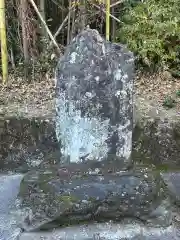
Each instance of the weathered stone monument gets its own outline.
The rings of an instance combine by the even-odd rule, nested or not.
[[[131,156],[133,121],[133,91],[134,61],[133,54],[123,46],[111,43],[103,39],[96,30],[86,29],[78,34],[67,48],[64,55],[59,62],[56,77],[56,134],[60,144],[61,152],[60,162],[56,167],[43,170],[32,171],[25,176],[22,182],[20,194],[22,201],[22,206],[31,210],[31,214],[27,225],[24,229],[50,229],[60,226],[101,221],[107,222],[112,221],[120,221],[126,218],[133,220],[139,220],[144,223],[156,226],[169,226],[171,222],[171,213],[165,187],[160,175],[151,168],[133,166]],[[120,235],[116,238],[106,235],[106,237],[97,239],[123,239]],[[106,228],[101,230],[106,233]],[[83,240],[88,239],[84,236]]]
[[[102,201],[98,213],[103,216],[108,215],[112,217],[116,215],[108,203],[109,193],[111,197],[110,201],[115,207],[118,198],[118,205],[115,209],[118,216],[132,215],[143,219],[143,215],[148,215],[155,209],[160,206],[165,195],[162,189],[161,179],[148,170],[144,169],[130,171],[131,161],[132,136],[133,126],[133,89],[134,67],[134,58],[132,53],[124,46],[106,41],[100,35],[96,30],[86,29],[78,34],[67,48],[65,54],[59,61],[56,78],[56,134],[61,146],[61,165],[68,167],[74,163],[81,164],[85,163],[87,168],[85,172],[89,174],[89,182],[86,187],[90,186],[95,189],[91,193],[87,190],[86,197],[91,195],[100,200],[101,190],[105,188],[103,201],[107,201],[105,207]],[[162,222],[169,222],[167,215],[168,211],[162,212],[158,210],[158,215],[164,214],[164,218]],[[95,176],[92,184],[90,175],[93,173]],[[109,181],[113,181],[115,185],[111,189]],[[122,176],[122,170],[127,170],[126,174]],[[109,175],[105,175],[113,172],[117,177]],[[90,162],[95,162],[96,169],[93,164],[87,165]],[[100,182],[98,175],[104,176]],[[82,190],[85,191],[83,182]],[[69,192],[75,191],[69,188]],[[164,205],[161,209],[167,209]],[[95,186],[99,182],[99,187]],[[107,189],[107,196],[105,193]]]
[[[130,163],[131,155],[133,119],[132,98],[134,67],[134,61],[133,54],[124,47],[119,45],[108,42],[103,39],[96,30],[87,29],[83,31],[75,38],[67,49],[64,56],[60,60],[57,71],[56,102],[56,110],[57,114],[56,125],[57,138],[61,141],[62,163],[85,161],[91,160],[100,161],[108,160],[117,161],[122,164],[122,169],[127,167]]]

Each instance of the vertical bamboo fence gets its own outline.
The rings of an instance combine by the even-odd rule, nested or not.
[[[109,40],[110,30],[110,0],[106,0],[106,40],[110,41]]]
[[[5,0],[0,0],[0,34],[1,50],[1,54],[2,70],[2,76],[3,82],[4,84],[7,80],[8,74],[8,61],[7,48],[6,31],[5,14]]]

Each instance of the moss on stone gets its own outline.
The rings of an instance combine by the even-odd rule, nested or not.
[[[72,195],[61,195],[63,196],[58,196],[58,200],[61,202],[69,204],[77,203],[79,200],[78,198]]]

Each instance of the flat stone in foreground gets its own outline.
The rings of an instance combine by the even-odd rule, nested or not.
[[[19,235],[21,231],[20,227],[18,225],[18,220],[14,214],[13,215],[13,210],[15,210],[15,204],[17,196],[19,192],[20,183],[22,179],[23,176],[19,174],[20,175],[1,175],[0,178],[0,240],[16,240]]]
[[[151,225],[160,226],[168,226],[171,222],[171,212],[165,189],[163,187],[163,183],[160,177],[153,172],[146,170],[124,172],[104,174],[99,173],[97,168],[95,173],[88,169],[84,172],[73,169],[64,168],[58,169],[42,171],[32,171],[25,176],[21,184],[20,196],[22,200],[22,207],[30,210],[30,216],[27,224],[25,224],[24,229],[29,230],[38,229],[45,230],[64,225],[75,224],[86,221],[101,221],[110,220],[119,221],[126,217],[136,218]]]
[[[33,239],[40,240],[176,240],[180,239],[178,234],[178,230],[172,226],[165,228],[149,228],[140,224],[131,224],[123,225],[125,224],[108,223],[103,224],[91,224],[78,226],[74,226],[60,229],[57,229],[53,231],[48,232],[24,233],[21,236],[19,240],[35,240]]]

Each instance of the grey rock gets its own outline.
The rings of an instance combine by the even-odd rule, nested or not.
[[[61,151],[62,155],[61,162],[65,164],[69,162],[75,162],[93,160],[100,161],[106,159],[110,159],[119,160],[122,165],[122,169],[127,167],[131,162],[132,135],[133,123],[133,106],[132,102],[134,69],[134,59],[133,54],[129,51],[124,46],[109,42],[103,39],[96,30],[86,29],[78,34],[67,48],[64,55],[59,62],[56,74],[56,135],[61,144]]]
[[[12,117],[8,119],[0,119],[0,159],[0,168],[1,172],[14,171],[22,173],[26,172],[29,170],[36,169],[43,166],[48,165],[53,165],[55,161],[56,163],[59,162],[60,153],[59,150],[59,145],[56,138],[55,133],[55,124],[52,120],[40,119],[36,119],[20,118]]]
[[[179,206],[180,206],[180,172],[165,172],[167,173],[162,173],[162,176],[169,190],[169,192],[173,202]]]
[[[13,214],[13,209],[14,211],[16,207],[15,205],[17,196],[19,192],[20,183],[23,176],[21,175],[8,175],[10,176],[1,175],[0,178],[0,239],[3,240],[15,240],[20,233],[21,233],[21,229],[18,225],[20,224],[17,220],[16,215]]]
[[[20,240],[35,240],[33,239],[40,240],[171,240],[169,239],[175,240],[179,239],[177,235],[177,229],[172,226],[165,228],[150,228],[136,223],[125,225],[124,224],[110,223],[106,222],[108,223],[92,224],[84,225],[67,227],[65,228],[57,229],[53,231],[45,232],[38,232],[24,233],[20,236]]]
[[[51,229],[55,227],[70,224],[76,224],[80,222],[95,221],[103,221],[107,219],[117,221],[121,220],[125,217],[129,217],[136,218],[151,225],[162,226],[168,226],[172,220],[169,205],[161,178],[156,174],[148,170],[144,170],[114,173],[110,173],[105,175],[93,173],[89,170],[83,172],[74,170],[72,171],[68,169],[50,170],[45,172],[35,171],[30,173],[25,176],[21,184],[20,196],[22,200],[22,207],[32,210],[27,223],[23,228],[27,230],[40,229]]]
[[[157,106],[157,103],[153,101],[148,101],[145,99],[137,97],[135,105],[135,115],[136,123],[133,134],[133,159],[139,161],[144,160],[154,164],[162,169],[175,169],[180,168],[180,117],[179,113],[175,110],[166,110],[161,107]]]

